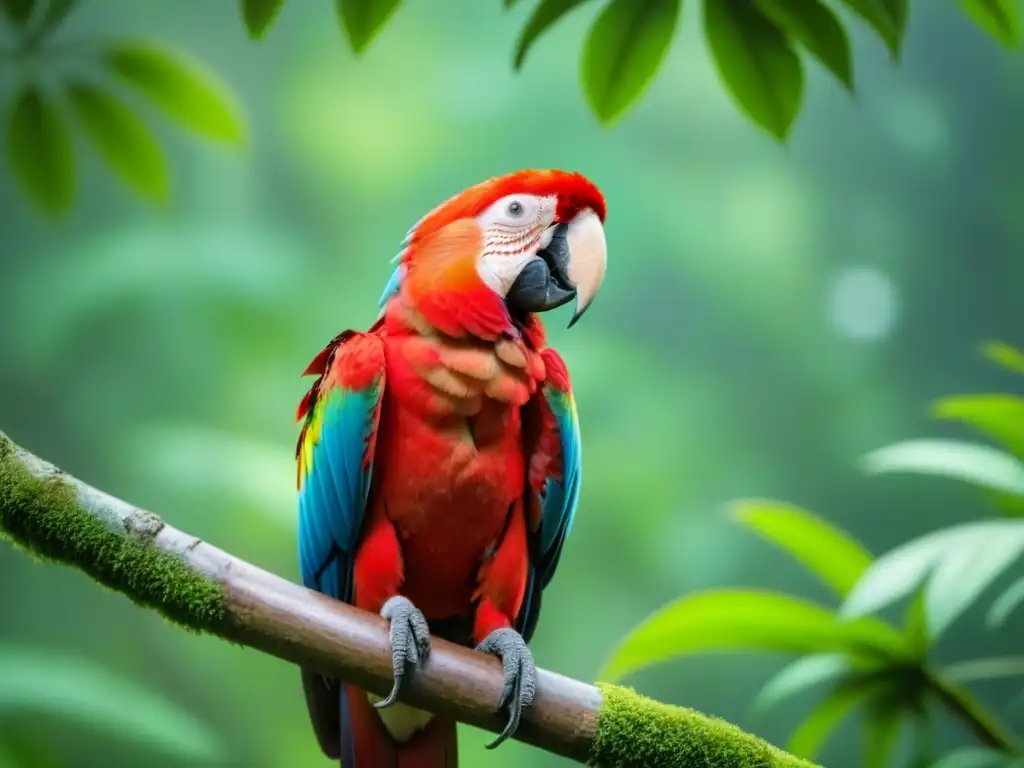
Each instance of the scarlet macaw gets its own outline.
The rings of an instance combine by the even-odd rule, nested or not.
[[[545,346],[545,331],[537,314],[577,299],[571,327],[587,309],[602,283],[606,267],[605,202],[599,188],[579,174],[555,170],[524,170],[480,183],[447,200],[420,220],[408,233],[399,256],[400,262],[381,298],[381,316],[367,332],[345,331],[333,339],[304,372],[318,377],[298,408],[297,420],[304,420],[297,448],[299,501],[298,531],[301,580],[308,587],[388,619],[394,671],[393,692],[383,701],[342,682],[305,670],[302,675],[308,709],[323,752],[350,768],[450,768],[457,765],[455,721],[394,703],[404,683],[429,654],[430,633],[501,657],[506,682],[499,707],[508,710],[508,724],[492,746],[511,736],[534,696],[537,670],[526,644],[536,627],[542,592],[552,578],[575,513],[580,490],[581,450],[578,419],[565,364],[557,352]]]

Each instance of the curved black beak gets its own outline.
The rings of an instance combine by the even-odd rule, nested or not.
[[[528,262],[519,274],[506,295],[506,304],[513,313],[544,312],[564,305],[576,297],[576,291],[568,277],[570,250],[567,239],[568,225],[561,223],[556,225],[549,245],[537,252],[537,257]]]

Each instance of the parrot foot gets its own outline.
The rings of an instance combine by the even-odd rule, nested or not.
[[[409,668],[413,670],[426,660],[430,650],[430,636],[428,624],[423,614],[404,596],[395,596],[387,600],[381,610],[381,616],[389,621],[389,635],[392,648],[392,659],[394,675],[394,685],[387,697],[373,704],[376,708],[383,709],[395,703],[407,679],[405,674]]]
[[[494,741],[487,745],[487,749],[493,749],[512,736],[519,727],[522,711],[533,704],[536,691],[537,673],[533,657],[523,637],[513,629],[503,628],[491,632],[476,649],[485,653],[500,656],[503,665],[505,681],[499,705],[499,709],[507,709],[509,714],[508,722],[501,733]]]

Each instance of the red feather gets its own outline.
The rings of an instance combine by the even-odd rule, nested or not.
[[[352,746],[355,758],[355,768],[458,768],[457,754],[456,723],[452,718],[438,715],[434,717],[405,743],[396,743],[386,729],[378,714],[363,691],[350,686],[347,690],[352,729]]]

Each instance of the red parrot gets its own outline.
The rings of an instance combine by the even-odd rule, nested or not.
[[[304,373],[318,377],[298,407],[298,534],[300,569],[304,586],[383,616],[389,622],[394,672],[394,689],[384,701],[343,682],[303,669],[303,684],[311,720],[324,754],[350,768],[452,768],[457,766],[456,723],[396,702],[404,683],[429,656],[431,634],[501,657],[506,680],[498,707],[508,711],[507,725],[492,747],[511,736],[535,694],[536,668],[526,644],[536,627],[542,592],[552,577],[574,518],[580,490],[581,450],[578,420],[565,362],[547,343],[538,314],[577,299],[571,327],[587,309],[603,281],[606,266],[605,201],[599,189],[582,175],[558,170],[525,170],[482,182],[452,197],[425,216],[408,233],[381,302],[381,315],[367,332],[345,330],[314,358]]]

